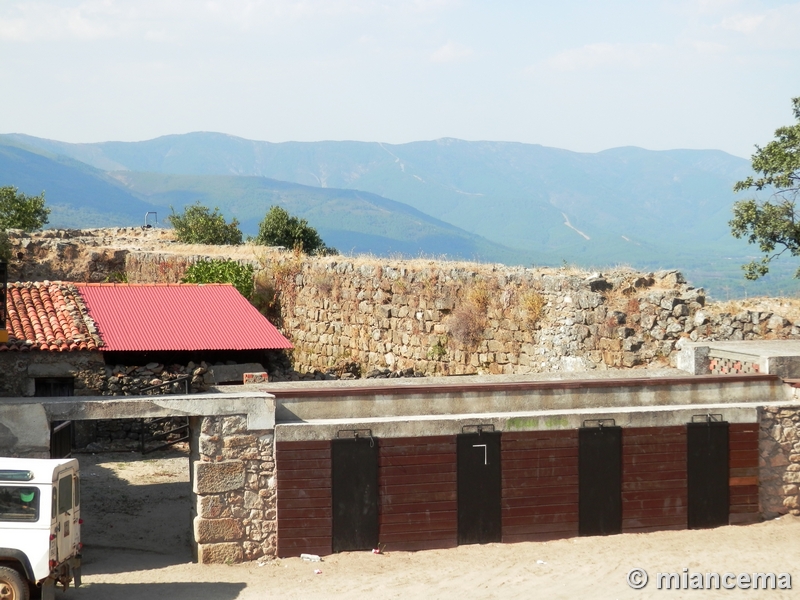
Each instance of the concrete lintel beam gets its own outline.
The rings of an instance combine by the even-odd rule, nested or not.
[[[373,436],[387,438],[451,435],[461,434],[464,426],[492,424],[496,431],[534,431],[578,429],[588,420],[613,419],[616,425],[624,427],[653,427],[680,426],[692,421],[694,415],[721,414],[723,420],[732,423],[759,423],[758,411],[762,404],[741,403],[728,404],[699,405],[687,407],[639,407],[624,409],[597,409],[570,411],[537,411],[514,414],[473,414],[395,418],[367,419],[318,420],[305,423],[278,424],[275,429],[276,441],[303,441],[335,439],[339,431],[357,429],[370,429]]]

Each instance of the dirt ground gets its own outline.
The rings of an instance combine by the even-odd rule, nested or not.
[[[83,493],[84,586],[56,596],[65,600],[252,600],[268,598],[295,599],[372,597],[391,598],[554,598],[620,598],[705,597],[800,598],[800,519],[789,516],[770,522],[744,527],[724,527],[712,530],[663,532],[569,539],[543,543],[487,544],[413,553],[395,552],[380,555],[364,552],[333,555],[316,564],[293,558],[230,566],[193,564],[190,549],[190,492],[187,454],[175,451],[144,456],[134,453],[81,454]],[[793,590],[659,590],[656,586],[657,572],[682,572],[685,567],[691,572],[746,573],[762,572],[791,573]],[[651,580],[643,590],[630,589],[625,579],[632,568],[645,568]]]

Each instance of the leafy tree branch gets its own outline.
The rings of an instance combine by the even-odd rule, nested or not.
[[[752,157],[752,166],[756,174],[734,184],[734,191],[754,190],[759,191],[769,190],[773,193],[767,201],[754,198],[737,201],[733,208],[734,217],[729,223],[733,237],[747,239],[748,243],[757,245],[764,256],[743,266],[746,279],[754,280],[769,273],[770,262],[787,252],[792,256],[800,256],[800,219],[796,204],[800,190],[800,97],[792,99],[793,111],[797,123],[791,126],[781,127],[775,131],[775,139],[763,147],[756,146],[756,151]],[[799,268],[794,277],[800,277]]]

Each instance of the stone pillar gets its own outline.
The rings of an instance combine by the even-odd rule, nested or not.
[[[224,417],[201,417],[196,420],[199,426],[193,429],[192,454],[197,457],[192,466],[192,482],[195,505],[195,514],[193,527],[197,561],[201,563],[237,563],[276,555],[276,527],[277,523],[274,448],[274,430],[248,430],[246,416],[228,416]]]
[[[759,495],[760,509],[763,517],[769,519],[788,513],[800,517],[800,499],[799,495],[800,477],[800,408],[795,407],[766,407],[761,409],[759,446],[760,450],[759,485]]]

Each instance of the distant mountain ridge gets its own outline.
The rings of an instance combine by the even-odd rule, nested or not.
[[[733,199],[732,184],[749,173],[749,162],[717,150],[676,150],[655,152],[636,148],[618,148],[593,154],[579,153],[536,145],[505,142],[471,142],[449,139],[395,145],[365,142],[257,142],[213,132],[166,136],[143,142],[108,142],[93,144],[69,144],[21,136],[9,136],[16,141],[76,159],[103,170],[125,170],[174,174],[259,176],[311,186],[362,190],[402,202],[441,220],[506,245],[582,261],[589,253],[605,261],[655,257],[665,248],[651,246],[670,227],[673,241],[704,245],[708,239],[732,252],[743,247],[730,236],[727,224]]]
[[[269,198],[290,204],[323,232],[336,237],[336,247],[388,253],[385,232],[391,230],[396,250],[407,254],[424,239],[427,248],[459,248],[455,256],[515,263],[558,264],[565,260],[592,268],[622,263],[646,270],[677,267],[684,269],[692,280],[704,286],[731,285],[753,290],[769,287],[769,281],[747,288],[738,266],[757,252],[743,241],[732,238],[727,224],[734,200],[733,183],[751,174],[749,161],[717,150],[683,150],[651,151],[629,146],[595,153],[580,153],[532,144],[446,139],[398,144],[344,141],[274,143],[248,140],[225,134],[198,132],[138,142],[66,143],[14,134],[0,136],[0,144],[11,144],[89,164],[137,200],[162,207],[172,204],[177,208],[194,199],[217,205],[249,224]],[[303,185],[290,195],[277,189],[277,181]],[[428,230],[446,225],[461,230],[459,242],[443,233],[448,229]],[[423,220],[398,206],[405,205],[433,220]],[[473,256],[464,256],[462,245],[470,234],[475,237],[466,245]],[[416,219],[425,224],[423,233],[414,233]],[[319,194],[313,202],[308,199],[315,188]],[[349,197],[343,190],[362,194]]]

